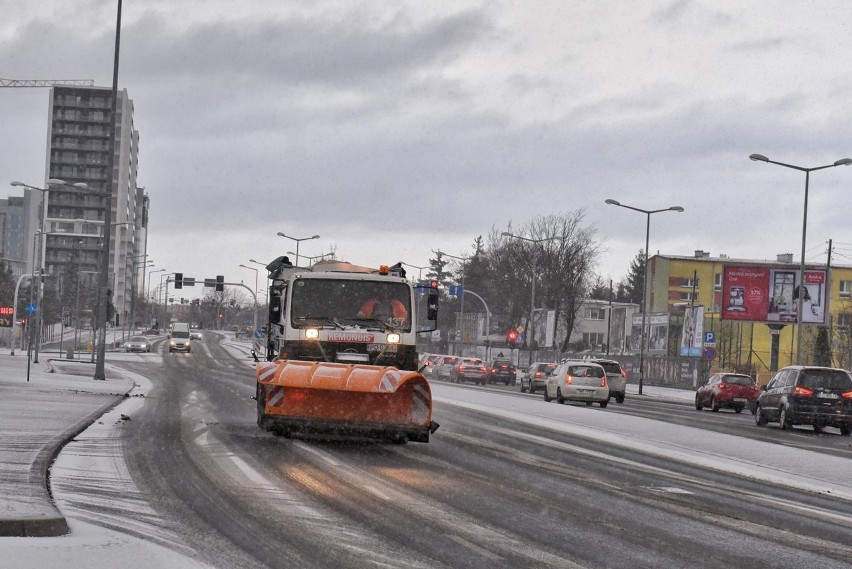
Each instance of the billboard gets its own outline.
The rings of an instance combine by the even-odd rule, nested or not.
[[[647,351],[650,353],[665,353],[667,349],[669,318],[668,313],[649,313],[646,318],[645,324],[646,328],[646,339]],[[632,316],[631,348],[635,351],[640,351],[641,342],[642,314]]]
[[[683,327],[679,352],[680,356],[689,356],[700,357],[702,353],[704,332],[703,334],[704,307],[700,305],[696,306],[687,306],[684,310],[684,314]]]
[[[729,266],[724,268],[721,319],[783,324],[798,322],[798,300],[801,293],[803,304],[802,322],[808,324],[817,324],[824,325],[827,312],[827,275],[825,269],[805,269],[803,284],[798,270],[787,267],[745,267]]]
[[[13,323],[13,317],[14,311],[13,307],[9,306],[0,306],[0,327],[12,327]]]

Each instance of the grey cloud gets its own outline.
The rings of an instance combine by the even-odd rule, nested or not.
[[[130,73],[159,77],[165,81],[188,76],[220,84],[248,80],[288,85],[319,84],[341,88],[365,81],[392,80],[438,61],[449,61],[462,53],[491,28],[490,23],[476,12],[464,12],[415,26],[399,22],[377,27],[360,24],[344,17],[334,20],[295,16],[288,18],[263,21],[233,21],[198,24],[181,33],[176,33],[160,15],[149,15],[134,22],[125,32],[128,47],[127,64]]]

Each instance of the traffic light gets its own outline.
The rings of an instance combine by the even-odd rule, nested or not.
[[[517,330],[513,328],[510,328],[507,333],[506,338],[506,342],[511,345],[516,344],[519,336]]]
[[[183,273],[177,273],[176,271],[175,275],[174,284],[174,288],[177,289],[182,289],[183,285]]]
[[[216,280],[215,291],[220,292],[224,290],[224,276],[220,275],[219,274],[216,278]]]

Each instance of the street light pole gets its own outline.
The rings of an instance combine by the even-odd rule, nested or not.
[[[149,322],[148,327],[150,330],[150,322],[153,316],[153,310],[150,309],[151,305],[153,304],[150,292],[151,284],[151,275],[154,273],[167,271],[164,267],[163,269],[154,270],[148,272],[148,287],[146,293],[146,302],[149,306]]]
[[[666,208],[654,210],[647,210],[623,204],[613,199],[608,199],[604,202],[609,205],[613,205],[640,212],[646,214],[646,235],[644,257],[643,284],[641,311],[642,315],[641,328],[640,363],[639,361],[640,373],[638,392],[641,396],[643,392],[644,374],[644,358],[646,342],[646,335],[645,328],[647,307],[648,287],[648,269],[650,218],[651,214],[669,211],[683,212],[684,208],[680,206],[673,206]]]
[[[535,294],[537,270],[537,265],[540,252],[538,247],[534,247],[531,265],[531,297],[530,314],[528,326],[528,345],[531,352],[534,338],[534,328]],[[509,232],[502,232],[501,236],[509,237],[530,242],[537,246],[542,243],[549,241],[560,240],[559,236],[539,239],[534,239],[516,235]]]
[[[422,270],[424,269],[433,268],[430,266],[418,266],[403,262],[401,262],[401,264],[409,267],[414,269],[418,269],[419,270],[418,281],[422,281]]]
[[[463,352],[465,327],[464,316],[464,291],[466,272],[466,262],[470,259],[466,257],[460,257],[452,255],[446,253],[442,253],[444,256],[458,260],[462,262],[462,280],[461,284],[462,288],[462,292],[460,300],[460,341]]]
[[[258,288],[258,276],[259,272],[258,269],[242,264],[238,266],[254,271],[255,273],[255,286],[254,290],[255,298],[254,315],[253,330],[253,334],[257,335],[256,334],[258,322],[258,304],[257,300]]]
[[[308,260],[309,264],[313,265],[315,259],[319,259],[321,260],[328,256],[333,255],[330,251],[329,253],[325,253],[320,255],[314,256],[309,256],[305,255],[304,257]],[[287,253],[289,255],[296,255],[298,259],[298,254],[289,250]]]
[[[775,161],[769,159],[765,156],[758,154],[752,154],[748,157],[753,161],[761,161],[805,172],[806,176],[804,197],[803,214],[803,221],[798,295],[797,310],[797,343],[796,364],[801,366],[802,340],[803,306],[804,294],[805,262],[809,183],[809,176],[810,172],[843,165],[845,166],[852,164],[852,159],[848,158],[840,159],[831,164],[817,167],[807,168]]]
[[[296,242],[296,262],[295,266],[298,266],[299,262],[299,246],[302,241],[310,240],[315,239],[319,239],[321,235],[314,235],[310,237],[300,238],[295,238],[287,235],[279,231],[276,235],[286,238],[290,239]]]
[[[33,303],[33,290],[36,286],[39,293],[36,297],[38,301],[38,311],[33,315],[28,315],[28,332],[33,329],[29,321],[34,320],[37,339],[33,363],[39,363],[38,356],[42,323],[42,316],[41,303],[42,293],[41,280],[44,273],[44,268],[46,251],[45,224],[47,213],[48,193],[52,191],[59,192],[72,192],[74,188],[84,189],[88,188],[88,184],[80,182],[69,185],[67,181],[60,179],[52,178],[48,180],[46,188],[40,188],[18,181],[12,181],[10,185],[14,187],[20,187],[41,193],[41,198],[39,221],[39,230],[34,232],[33,245],[33,261],[32,274],[36,275],[36,249],[35,236],[40,233],[41,237],[39,248],[38,278],[33,277],[31,284],[31,294],[30,302]],[[51,189],[51,186],[64,186],[64,188]],[[30,343],[33,337],[30,333]],[[28,357],[31,350],[28,347]]]

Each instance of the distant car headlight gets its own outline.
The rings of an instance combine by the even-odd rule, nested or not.
[[[401,338],[400,334],[396,333],[389,333],[387,336],[387,343],[392,344],[396,344],[400,343],[401,339]]]
[[[176,344],[174,340],[171,340],[170,343],[171,346],[175,346]]]
[[[317,339],[319,336],[319,330],[315,328],[310,328],[306,329],[305,334],[307,339]]]

